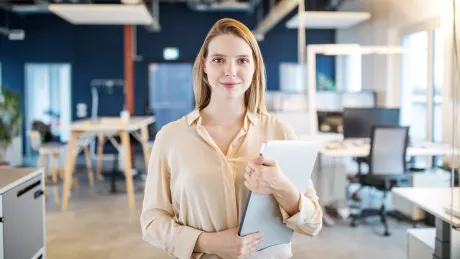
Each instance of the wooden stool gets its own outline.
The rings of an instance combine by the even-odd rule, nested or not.
[[[58,185],[59,177],[62,181],[64,176],[60,161],[61,156],[60,155],[63,150],[68,146],[62,143],[51,143],[41,144],[41,139],[39,131],[30,131],[28,133],[30,140],[32,150],[37,150],[39,153],[38,167],[45,167],[45,173],[49,164],[49,174],[51,175],[54,188],[54,201],[57,206],[59,203],[59,187]],[[77,149],[74,155],[78,155],[78,154],[82,148],[84,150],[85,154],[86,165],[88,169],[88,175],[90,187],[94,185],[94,175],[93,173],[91,159],[90,159],[88,147],[89,141],[88,139],[82,139],[77,142]],[[72,177],[72,185],[79,189],[79,182],[76,177]],[[48,196],[48,184],[45,176],[45,195]],[[74,164],[73,172],[75,172],[75,166]]]

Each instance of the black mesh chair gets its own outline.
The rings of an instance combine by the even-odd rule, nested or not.
[[[380,216],[385,229],[384,233],[385,237],[390,235],[386,218],[388,212],[384,203],[386,197],[393,187],[406,186],[409,184],[409,175],[406,166],[406,153],[408,138],[408,127],[392,126],[375,126],[372,128],[370,152],[368,157],[369,169],[368,174],[358,174],[355,179],[362,187],[372,187],[383,192],[382,204],[380,209],[362,209],[357,213],[351,215],[352,220],[351,225],[356,226],[357,220],[372,216]]]

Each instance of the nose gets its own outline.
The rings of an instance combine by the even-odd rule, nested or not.
[[[234,63],[232,62],[228,62],[228,64],[225,69],[225,76],[228,77],[235,77],[236,75],[236,67]]]

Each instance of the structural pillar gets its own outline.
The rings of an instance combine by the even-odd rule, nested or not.
[[[125,109],[129,111],[130,115],[133,116],[134,114],[134,76],[133,45],[133,25],[124,25],[124,79],[125,83],[124,88],[124,99]],[[134,164],[135,166],[134,159],[134,147],[131,143],[131,163],[134,168]]]

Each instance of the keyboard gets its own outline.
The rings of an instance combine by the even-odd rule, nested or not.
[[[453,208],[449,206],[445,206],[444,208],[445,212],[454,216],[458,218],[460,218],[460,207],[453,207]]]

